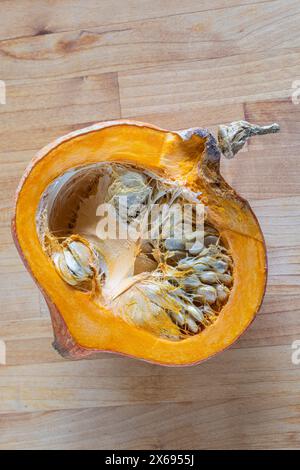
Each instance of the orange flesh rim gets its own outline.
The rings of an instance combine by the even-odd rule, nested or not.
[[[229,299],[215,323],[196,335],[178,342],[158,338],[141,328],[130,325],[107,310],[98,306],[85,294],[67,285],[59,276],[42,249],[36,230],[36,212],[43,192],[52,181],[70,168],[103,161],[115,161],[134,164],[140,167],[158,171],[162,171],[166,142],[171,142],[171,148],[182,145],[182,139],[177,134],[137,122],[124,122],[120,121],[97,125],[65,136],[41,151],[28,169],[20,185],[17,198],[14,223],[17,243],[28,267],[43,293],[58,309],[66,324],[71,335],[77,344],[86,349],[115,352],[166,365],[186,365],[200,362],[223,350],[234,342],[250,324],[259,308],[263,298],[266,281],[266,255],[263,237],[255,217],[246,203],[246,217],[242,214],[240,223],[244,228],[240,231],[227,225],[222,227],[220,211],[224,211],[225,204],[214,213],[214,204],[210,209],[221,235],[228,244],[234,260],[234,283]]]

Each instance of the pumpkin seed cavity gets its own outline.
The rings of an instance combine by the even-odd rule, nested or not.
[[[182,240],[172,236],[163,238],[165,221],[161,216],[154,219],[156,234],[154,238],[123,238],[111,239],[106,237],[97,214],[98,207],[102,204],[112,205],[124,228],[146,225],[149,230],[153,227],[153,219],[149,221],[145,215],[156,204],[163,204],[170,209],[186,204],[192,204],[194,209],[201,200],[201,196],[174,182],[128,165],[113,163],[100,163],[70,170],[59,177],[47,188],[41,199],[36,218],[38,235],[44,251],[62,279],[74,289],[78,289],[91,296],[96,303],[106,306],[117,316],[138,327],[143,328],[159,337],[171,340],[182,340],[199,333],[213,323],[228,300],[233,281],[233,263],[231,255],[220,235],[204,213],[204,237],[201,241],[194,223],[195,212],[191,212],[193,230]],[[122,196],[127,197],[128,211],[125,215],[120,211]],[[179,216],[176,223],[183,223]]]

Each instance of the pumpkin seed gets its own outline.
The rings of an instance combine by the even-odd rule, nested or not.
[[[80,262],[76,261],[76,260],[71,252],[67,249],[65,249],[63,253],[64,253],[64,257],[69,270],[73,273],[75,277],[81,280],[83,280],[89,277],[92,273],[92,272],[88,265],[80,264]]]
[[[204,263],[200,262],[194,265],[194,270],[198,273],[203,273],[201,272],[206,271],[210,269],[208,265]]]
[[[216,245],[218,243],[219,239],[217,236],[211,235],[209,235],[204,238],[204,244],[207,248],[208,247],[211,245]]]
[[[75,286],[78,282],[74,275],[69,269],[65,260],[63,253],[59,252],[60,253],[57,252],[52,255],[52,259],[55,266],[58,272],[65,281],[66,282],[70,285],[71,285]]]
[[[226,273],[224,274],[220,273],[218,276],[219,281],[220,281],[227,286],[231,286],[233,281],[233,280],[231,275]]]
[[[171,314],[170,315],[174,322],[179,325],[182,326],[185,324],[185,319],[184,315],[180,312],[171,312]]]
[[[200,282],[198,277],[195,275],[191,275],[186,277],[185,277],[182,282],[182,285],[186,290],[195,289],[199,286],[200,286]]]
[[[87,266],[89,264],[91,257],[91,252],[87,246],[81,242],[75,241],[71,241],[68,245],[68,249],[70,250],[76,261],[82,264]]]
[[[211,265],[215,268],[214,269],[220,273],[225,273],[228,269],[228,263],[220,259],[220,260],[213,261]]]
[[[171,251],[168,255],[168,261],[175,262],[177,262],[181,260],[186,256],[186,252],[184,251]]]
[[[172,251],[180,251],[185,250],[185,243],[181,240],[180,240],[173,238],[167,238],[164,243],[166,249]]]
[[[226,301],[229,295],[229,291],[230,292],[228,288],[220,284],[216,286],[216,289],[218,300],[223,303],[224,302]]]
[[[203,249],[203,243],[199,241],[197,241],[191,246],[193,247],[189,248],[189,253],[192,255],[198,255]]]
[[[186,317],[185,323],[190,331],[194,333],[197,333],[199,329],[197,324],[196,323],[192,318],[188,317]]]
[[[201,322],[204,320],[203,312],[204,311],[192,305],[188,305],[186,308],[186,310],[196,321]]]
[[[216,301],[217,297],[217,293],[216,289],[212,286],[209,285],[205,286],[203,285],[197,289],[197,295],[201,297],[206,302],[210,304],[212,304]]]
[[[201,272],[200,277],[201,281],[208,284],[213,284],[217,283],[219,278],[218,277],[216,273],[212,271]]]
[[[204,305],[203,308],[204,313],[209,316],[214,316],[215,314],[214,310],[209,306],[208,305]]]

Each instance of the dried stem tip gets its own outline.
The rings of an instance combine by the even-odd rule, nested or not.
[[[236,153],[241,149],[249,138],[256,135],[260,135],[279,132],[280,128],[277,123],[267,126],[261,126],[249,123],[245,121],[238,121],[232,123],[228,126],[224,125],[219,126],[218,133],[218,145],[223,155],[227,158],[233,158]]]

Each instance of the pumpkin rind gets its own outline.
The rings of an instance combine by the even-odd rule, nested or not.
[[[15,242],[26,266],[42,291],[50,310],[55,337],[54,346],[63,356],[78,359],[103,351],[114,352],[165,365],[187,365],[200,362],[223,350],[234,342],[253,320],[262,302],[266,284],[267,259],[263,236],[256,218],[247,202],[238,196],[219,174],[220,153],[213,137],[205,130],[195,129],[179,132],[170,132],[144,123],[128,121],[117,121],[99,124],[68,134],[43,149],[28,167],[18,189],[12,229]],[[49,265],[38,238],[35,223],[37,207],[44,190],[55,178],[70,168],[100,161],[110,161],[133,164],[183,182],[191,188],[201,190],[205,196],[211,219],[230,248],[234,263],[234,283],[228,302],[223,308],[217,321],[202,332],[179,343],[156,337],[146,331],[128,324],[120,318],[113,316],[110,311],[95,305],[84,292],[77,291],[62,281],[53,267]]]

